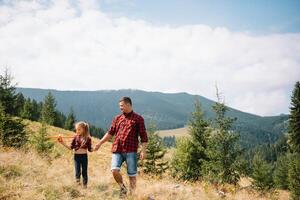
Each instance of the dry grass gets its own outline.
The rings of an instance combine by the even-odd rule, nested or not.
[[[80,186],[75,184],[72,153],[58,144],[55,145],[55,151],[48,157],[41,158],[34,150],[18,150],[7,148],[0,148],[0,200],[11,199],[21,200],[34,199],[45,199],[49,200],[60,199],[112,199],[119,199],[119,190],[118,186],[113,179],[110,172],[110,163],[111,155],[110,150],[111,144],[107,143],[97,152],[89,154],[89,181],[88,188],[84,189]],[[221,199],[216,188],[209,184],[201,183],[190,183],[178,182],[167,175],[162,179],[151,178],[142,174],[139,174],[136,195],[127,198],[129,199],[148,200],[148,199],[163,200],[189,199],[193,200],[204,199]],[[239,188],[228,185],[217,189],[225,192],[226,196],[223,199],[288,199],[288,193],[285,191],[279,191],[275,193],[262,196],[248,187],[250,183],[248,179],[244,178],[241,181]],[[51,135],[61,134],[72,135],[73,133],[59,128],[49,127],[47,132]],[[38,131],[40,124],[36,122],[31,123],[27,121],[29,130],[33,133]],[[93,137],[94,145],[98,140]],[[125,179],[127,186],[129,181]]]

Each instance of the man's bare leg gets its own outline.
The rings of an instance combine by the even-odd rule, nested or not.
[[[115,180],[119,185],[121,190],[120,191],[120,198],[124,198],[125,197],[127,193],[127,189],[124,184],[123,181],[122,175],[120,174],[119,170],[114,170],[116,169],[112,170],[112,173]]]
[[[125,185],[123,183],[123,179],[121,174],[120,174],[119,170],[115,169],[113,169],[112,172],[113,176],[115,180],[120,186]]]
[[[129,177],[130,187],[130,193],[133,194],[134,194],[136,187],[136,177]]]

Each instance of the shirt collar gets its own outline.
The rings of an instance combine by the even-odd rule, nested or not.
[[[132,115],[133,111],[133,110],[129,113],[123,113],[124,116],[127,117]]]

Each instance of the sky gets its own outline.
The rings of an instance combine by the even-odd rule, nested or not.
[[[52,1],[45,0],[35,1],[12,1],[0,0],[0,71],[8,67],[20,87],[66,90],[89,90],[136,89],[173,93],[178,92],[186,92],[192,94],[198,94],[216,101],[216,84],[227,105],[240,110],[263,116],[276,115],[289,112],[290,98],[294,85],[300,78],[300,0],[255,0],[251,1],[237,0],[218,1],[186,0],[151,0],[82,0],[70,1],[66,0]]]

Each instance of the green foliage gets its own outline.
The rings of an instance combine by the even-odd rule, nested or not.
[[[74,112],[72,108],[71,108],[69,113],[67,117],[64,125],[64,129],[69,130],[74,130],[74,126],[76,121],[76,117]]]
[[[22,111],[21,111],[20,115],[22,118],[32,120],[33,118],[33,106],[30,100],[31,99],[26,99],[28,100],[25,100]]]
[[[273,177],[274,183],[277,188],[284,189],[288,189],[288,174],[289,158],[285,155],[280,155],[282,156],[278,157],[276,162],[275,169],[273,175]]]
[[[176,178],[186,180],[192,180],[197,179],[200,177],[196,177],[194,172],[193,169],[191,161],[190,163],[191,157],[190,149],[191,145],[190,138],[186,137],[181,137],[176,140],[176,148],[172,158],[171,165],[171,172],[173,177]]]
[[[23,109],[23,106],[25,102],[25,99],[22,93],[17,93],[15,96],[15,102],[14,109],[14,113],[16,116],[20,116]]]
[[[292,155],[289,164],[288,176],[289,188],[291,192],[292,199],[297,200],[299,200],[300,198],[300,154],[296,154],[296,153]]]
[[[173,174],[177,176],[177,178],[185,179],[190,180],[199,180],[202,176],[201,171],[203,162],[207,159],[206,150],[207,146],[208,130],[208,122],[204,120],[203,111],[202,113],[201,106],[199,100],[196,100],[194,105],[195,109],[192,113],[191,118],[189,122],[189,133],[191,137],[188,141],[183,140],[179,142],[175,154],[174,154],[172,163],[173,169]],[[184,163],[178,163],[182,161]],[[181,160],[185,160],[184,162]]]
[[[44,99],[44,101],[41,113],[41,121],[50,125],[54,125],[56,118],[56,109],[55,111],[56,104],[55,99],[51,92],[49,92],[47,96]]]
[[[191,95],[186,93],[168,94],[156,92],[147,92],[138,90],[96,91],[92,92],[78,91],[60,91],[52,90],[51,92],[59,102],[57,106],[58,110],[64,113],[69,113],[71,105],[76,112],[76,117],[87,121],[100,127],[109,127],[113,117],[120,112],[116,104],[121,96],[125,96],[130,94],[134,102],[134,110],[142,114],[146,121],[153,120],[159,130],[169,129],[182,127],[186,125],[191,113],[194,109],[195,97],[200,100],[202,109],[206,120],[212,120],[215,115],[212,109],[213,101],[198,95]],[[275,142],[285,129],[284,122],[288,119],[287,115],[274,116],[270,117],[263,117],[243,112],[229,108],[225,116],[238,118],[233,125],[232,129],[240,134],[240,143],[243,148],[252,148],[259,144],[270,143]],[[38,101],[43,101],[49,90],[22,88],[17,88],[17,92],[22,92],[25,96]]]
[[[0,141],[3,146],[19,148],[23,146],[27,141],[27,135],[24,129],[25,126],[22,124],[22,120],[20,119],[11,117],[4,112],[4,109],[0,103]]]
[[[66,116],[61,112],[56,110],[55,113],[54,125],[53,123],[54,126],[63,128],[65,124],[66,120]]]
[[[238,145],[239,135],[230,130],[235,119],[230,118],[225,115],[228,108],[221,101],[219,94],[217,93],[218,100],[213,107],[213,109],[216,113],[215,118],[215,122],[214,124],[216,128],[210,135],[208,142],[207,154],[209,159],[204,162],[203,173],[205,174],[205,178],[212,182],[223,183],[228,183],[235,184],[239,181],[240,175],[238,172],[238,158],[241,153],[241,151]]]
[[[0,74],[0,103],[2,106],[5,113],[11,115],[16,115],[17,113],[16,109],[15,108],[16,98],[15,89],[16,89],[14,85],[12,85],[12,77],[8,70],[9,69],[5,69],[4,74]]]
[[[291,103],[289,119],[289,144],[291,147],[292,152],[295,152],[300,153],[300,83],[298,80],[295,85],[291,99]]]
[[[160,176],[169,168],[168,163],[168,162],[163,159],[166,152],[166,151],[163,146],[162,141],[162,140],[158,135],[156,131],[156,128],[154,124],[150,124],[148,127],[147,131],[148,135],[148,143],[146,151],[146,159],[143,160],[142,163],[144,173]]]
[[[252,176],[253,180],[252,185],[258,190],[262,192],[264,192],[268,191],[272,189],[274,185],[273,182],[272,173],[273,175],[273,169],[271,164],[267,163],[259,153],[258,153],[254,156],[253,161],[253,171]]]
[[[51,152],[52,152],[54,144],[54,143],[50,141],[50,139],[46,137],[47,133],[46,132],[46,124],[44,123],[42,123],[42,125],[40,129],[39,130],[38,134],[33,134],[31,139],[31,143],[39,154],[41,155],[45,155]]]
[[[176,140],[175,136],[166,136],[162,138],[163,145],[168,148],[175,147],[176,145]]]
[[[89,127],[90,131],[90,135],[92,136],[100,139],[104,136],[105,132],[102,128],[94,126],[95,125],[90,125]]]

